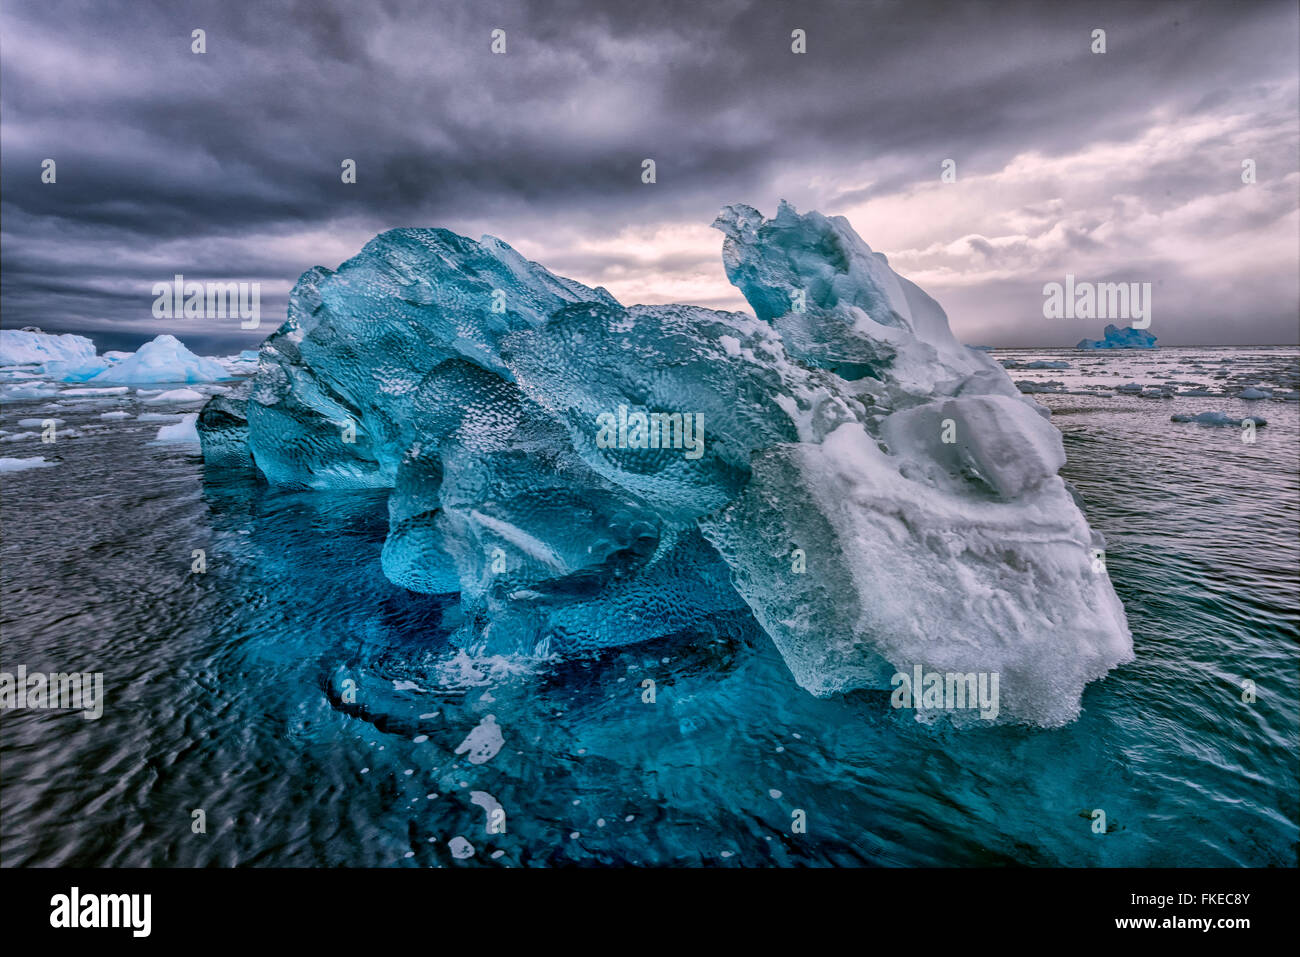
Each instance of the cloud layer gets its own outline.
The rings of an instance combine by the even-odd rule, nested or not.
[[[946,4],[716,0],[712,2],[415,2],[103,3],[17,0],[0,13],[0,244],[0,294],[5,327],[212,335],[215,321],[153,320],[151,285],[172,278],[261,281],[266,327],[280,320],[290,285],[310,265],[338,266],[377,231],[399,225],[441,225],[472,236],[493,233],[556,272],[609,289],[626,303],[684,301],[725,308],[745,307],[722,273],[719,235],[707,227],[721,205],[739,200],[773,213],[778,199],[847,216],[865,240],[944,304],[960,337],[989,344],[1064,345],[1100,333],[1094,322],[1042,318],[1042,285],[1065,278],[1154,284],[1153,330],[1164,344],[1297,342],[1300,305],[1300,55],[1296,4]],[[57,161],[57,184],[41,183],[42,159]],[[657,183],[641,183],[642,159],[657,161]],[[191,30],[205,29],[207,53],[191,53]],[[506,30],[506,54],[491,53],[491,30]],[[357,161],[357,183],[340,182],[343,159]],[[1091,53],[1093,29],[1106,29],[1107,53]],[[791,53],[793,29],[807,31],[807,53]],[[956,182],[940,181],[943,160],[956,162]],[[1241,182],[1245,159],[1255,161],[1257,182]]]

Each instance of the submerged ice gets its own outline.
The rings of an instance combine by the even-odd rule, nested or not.
[[[889,686],[892,673],[913,670],[999,674],[1002,719],[1053,725],[1076,716],[1083,688],[1132,655],[1124,611],[1098,558],[1102,546],[1058,472],[1065,459],[1060,433],[993,359],[956,341],[938,304],[870,249],[843,219],[781,205],[774,219],[737,204],[718,216],[726,274],[750,302],[754,315],[680,305],[623,307],[607,291],[557,277],[491,236],[476,242],[442,229],[398,229],[381,234],[335,272],[318,266],[301,277],[291,296],[288,321],[263,343],[252,381],[207,403],[197,423],[208,466],[254,469],[274,484],[303,488],[389,488],[389,533],[380,559],[390,580],[416,592],[459,595],[464,623],[454,639],[463,647],[491,654],[575,653],[669,636],[724,633],[754,618],[775,643],[798,684],[816,695]]]

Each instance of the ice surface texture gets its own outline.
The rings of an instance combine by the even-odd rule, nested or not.
[[[843,218],[799,213],[784,202],[773,220],[739,204],[720,214],[726,272],[754,308],[755,316],[682,305],[624,307],[605,291],[555,276],[491,236],[476,242],[438,228],[383,232],[336,272],[318,267],[302,275],[291,296],[288,321],[261,345],[258,372],[245,389],[211,400],[197,423],[208,466],[255,468],[273,484],[311,488],[389,487],[390,532],[381,557],[388,578],[423,593],[459,593],[464,616],[457,643],[490,653],[567,654],[673,635],[723,632],[753,615],[774,642],[799,685],[818,695],[889,686],[896,671],[999,672],[1002,719],[1052,725],[1076,716],[1083,687],[1132,655],[1125,615],[1096,552],[1100,546],[1058,471],[1065,459],[1060,434],[991,357],[958,344],[939,305],[870,250]]]
[[[1155,348],[1157,337],[1143,329],[1135,329],[1130,326],[1121,330],[1113,324],[1108,324],[1103,331],[1103,339],[1099,340],[1082,339],[1075,347],[1079,349],[1132,349]]]

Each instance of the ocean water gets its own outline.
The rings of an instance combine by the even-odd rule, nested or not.
[[[537,866],[571,864],[871,866],[951,865],[1296,866],[1300,823],[1300,539],[1300,403],[1279,397],[1250,402],[1230,397],[1253,385],[1283,393],[1300,388],[1300,352],[1293,348],[1163,349],[1152,352],[995,351],[1006,362],[1067,361],[1069,369],[1008,369],[1053,410],[1090,523],[1107,537],[1107,567],[1130,618],[1136,659],[1088,687],[1079,719],[1063,728],[921,724],[878,691],[815,699],[796,686],[770,641],[755,627],[693,634],[574,661],[472,660],[448,645],[457,605],[392,586],[378,568],[387,522],[384,492],[298,492],[206,476],[195,446],[152,443],[161,421],[139,421],[139,395],[7,401],[0,410],[0,457],[45,457],[52,467],[0,473],[0,668],[104,672],[107,702],[97,722],[71,712],[18,710],[0,713],[0,863],[9,866]],[[1213,410],[1268,420],[1247,443],[1240,428],[1171,423],[1170,415]],[[18,419],[60,417],[73,433],[45,446]],[[506,832],[488,833],[488,812],[501,806]],[[496,754],[480,762],[472,747],[482,736]],[[205,550],[207,572],[191,572],[193,550]],[[1145,396],[1115,392],[1129,382],[1152,387]],[[192,833],[194,810],[204,810],[207,833]],[[643,702],[643,679],[655,680],[655,702]],[[1105,811],[1106,832],[1093,832],[1094,811]],[[807,832],[791,833],[799,811]]]

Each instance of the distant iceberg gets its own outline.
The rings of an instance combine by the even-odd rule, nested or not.
[[[163,334],[144,344],[132,355],[113,364],[87,381],[91,383],[117,383],[134,384],[211,382],[231,378],[225,366],[216,360],[195,355],[175,336]]]
[[[1130,326],[1120,330],[1113,324],[1108,324],[1103,331],[1104,338],[1100,340],[1083,339],[1076,345],[1076,349],[1140,349],[1155,348],[1157,337],[1143,329],[1135,329]]]
[[[474,241],[442,229],[396,229],[381,234],[335,272],[318,266],[302,275],[290,296],[288,321],[262,344],[255,378],[206,404],[197,424],[207,468],[253,468],[275,485],[315,489],[389,488],[389,529],[381,566],[392,582],[418,592],[459,595],[463,624],[453,640],[474,652],[529,655],[574,654],[672,636],[721,633],[755,619],[771,638],[799,685],[817,695],[890,686],[895,672],[998,673],[1002,720],[1057,726],[1077,716],[1084,686],[1132,657],[1132,639],[1094,534],[1059,471],[1065,459],[1061,435],[989,355],[958,343],[940,306],[864,244],[845,219],[782,205],[773,219],[738,204],[719,214],[724,267],[756,315],[683,305],[623,306],[606,291],[554,275],[493,236]]]
[[[36,331],[0,329],[0,365],[41,364],[56,362],[83,364],[96,360],[96,348],[92,340],[86,337],[72,334],[53,334]]]

